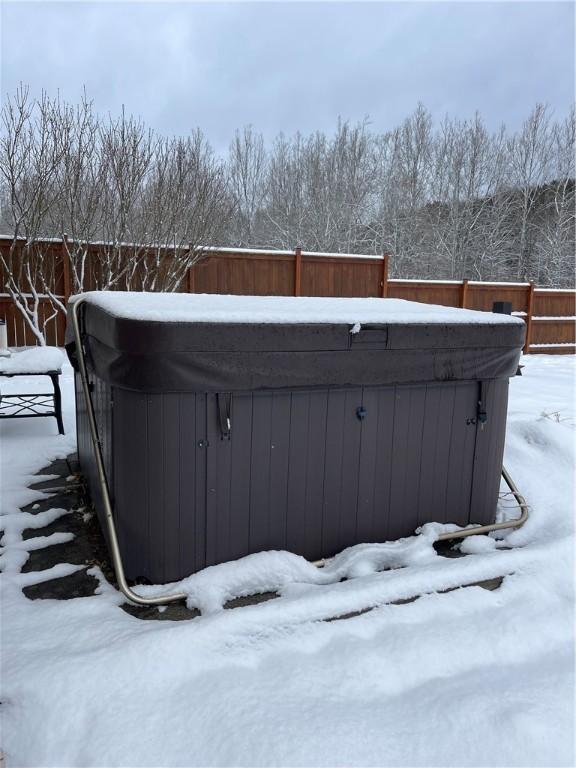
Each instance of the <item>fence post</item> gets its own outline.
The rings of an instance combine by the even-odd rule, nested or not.
[[[525,343],[523,351],[526,355],[529,351],[531,340],[532,321],[534,294],[534,281],[530,281],[528,291],[526,323],[526,332]]]
[[[68,255],[68,249],[67,245],[68,241],[68,237],[66,233],[64,233],[62,239],[61,250],[61,254],[63,269],[63,288],[64,304],[67,304],[71,294],[70,265]]]
[[[461,306],[462,308],[466,308],[467,304],[468,284],[469,280],[465,277],[462,281],[461,302]]]
[[[294,296],[301,296],[302,261],[301,247],[297,246],[295,249],[295,265],[294,288]]]
[[[196,274],[193,269],[194,265],[194,261],[188,268],[186,274],[186,293],[195,293],[196,289],[195,280]],[[188,254],[192,253],[192,246],[190,243],[188,249]]]
[[[386,298],[388,294],[388,267],[389,253],[383,253],[382,271],[381,282],[381,297]]]

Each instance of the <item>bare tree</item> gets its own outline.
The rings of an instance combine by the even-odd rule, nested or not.
[[[297,134],[291,141],[282,136],[277,139],[270,158],[267,186],[268,192],[266,218],[269,223],[269,240],[282,247],[293,247],[294,243],[304,242],[309,250],[338,250],[353,251],[370,240],[366,227],[372,208],[377,176],[377,167],[374,161],[374,146],[365,123],[355,126],[340,122],[333,138],[317,133],[305,139]]]
[[[546,285],[567,286],[574,281],[574,181],[575,113],[556,121],[545,106],[537,105],[516,134],[503,127],[491,134],[478,114],[469,122],[446,117],[437,127],[422,104],[394,130],[381,134],[372,133],[366,121],[355,125],[339,121],[334,134],[279,136],[268,150],[261,135],[250,126],[235,134],[226,159],[217,157],[199,130],[179,139],[156,135],[144,123],[125,114],[105,120],[95,114],[85,94],[78,106],[45,97],[33,101],[23,86],[3,108],[0,144],[0,226],[10,234],[12,246],[0,262],[5,289],[40,342],[46,323],[63,307],[61,267],[50,238],[58,238],[74,292],[87,288],[178,291],[189,268],[213,245],[260,246],[346,252],[393,253],[393,275],[424,278],[532,279]]]
[[[0,140],[0,174],[5,186],[8,203],[7,219],[11,229],[11,246],[7,256],[0,253],[0,262],[4,276],[5,288],[29,328],[40,344],[44,344],[46,326],[55,316],[55,309],[46,316],[40,314],[41,295],[46,274],[54,269],[48,261],[42,237],[49,225],[49,216],[57,192],[56,175],[62,152],[57,129],[58,102],[51,100],[43,93],[39,101],[31,101],[27,87],[20,86],[13,99],[8,99],[2,112],[2,136]]]
[[[101,173],[100,224],[102,242],[95,281],[99,287],[107,289],[116,288],[173,291],[178,288],[188,268],[200,258],[206,248],[214,244],[226,225],[231,208],[223,165],[215,156],[199,130],[186,139],[166,139],[156,136],[141,123],[123,115],[118,121],[111,122],[100,130]]]
[[[65,258],[68,259],[73,292],[80,292],[86,283],[89,267],[89,244],[100,237],[102,232],[102,211],[101,198],[104,187],[105,175],[99,144],[99,122],[92,110],[92,106],[85,94],[79,106],[62,105],[58,117],[58,140],[61,144],[62,152],[56,173],[56,181],[59,192],[55,199],[51,214],[51,232],[62,239]],[[57,304],[58,298],[53,295],[53,301]],[[45,289],[50,293],[49,283]]]
[[[269,163],[268,188],[267,204],[264,212],[268,226],[266,232],[264,241],[280,248],[288,249],[305,241],[303,166],[302,156],[303,150],[302,138],[298,133],[291,141],[281,134],[275,140]]]
[[[573,107],[570,114],[562,123],[554,125],[552,132],[554,167],[552,171],[556,178],[544,191],[545,197],[536,247],[537,277],[539,284],[553,284],[559,277],[563,282],[573,280],[574,270],[576,207],[574,172],[574,163],[576,144],[576,115]]]
[[[510,160],[511,186],[520,192],[515,197],[518,203],[517,218],[519,234],[517,256],[517,278],[528,279],[533,275],[533,265],[536,231],[533,225],[533,215],[537,200],[538,189],[547,179],[551,159],[550,120],[546,105],[538,104],[524,123],[520,134],[509,139],[508,149]]]
[[[235,137],[230,146],[228,164],[228,177],[235,208],[232,224],[231,239],[239,246],[244,246],[254,242],[258,217],[261,215],[262,206],[267,192],[267,177],[268,165],[263,136],[255,132],[251,126],[246,126],[242,132],[237,131]]]
[[[0,166],[3,227],[11,232],[12,244],[9,254],[1,257],[4,286],[36,338],[42,344],[46,325],[58,311],[65,311],[51,238],[59,236],[71,276],[72,290],[81,291],[86,287],[176,291],[190,266],[224,234],[232,205],[223,162],[216,157],[199,130],[182,139],[169,139],[157,136],[141,122],[123,114],[117,119],[104,122],[95,115],[86,97],[76,107],[42,96],[38,101],[30,98],[28,90],[22,87],[3,109]]]

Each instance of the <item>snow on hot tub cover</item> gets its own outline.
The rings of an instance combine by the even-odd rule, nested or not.
[[[375,385],[426,381],[508,377],[515,373],[524,339],[525,322],[511,316],[391,299],[365,298],[267,297],[119,292],[89,292],[82,313],[90,365],[96,375],[114,386],[149,392],[253,390],[290,387]]]

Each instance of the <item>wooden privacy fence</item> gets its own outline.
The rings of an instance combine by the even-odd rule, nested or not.
[[[428,303],[490,311],[495,301],[510,301],[513,311],[523,317],[527,325],[526,352],[563,354],[576,352],[576,290],[536,288],[533,283],[497,283],[469,281],[388,279],[389,255],[373,256],[304,252],[297,248],[293,251],[230,249],[209,249],[199,262],[189,269],[186,278],[179,287],[182,292],[257,295],[358,297],[379,297],[398,298]],[[35,344],[35,339],[5,291],[5,287],[0,284],[0,317],[7,320],[9,342],[12,346]],[[52,240],[50,245],[54,266],[55,293],[66,302],[70,294],[71,284],[67,261],[60,241]],[[65,319],[60,312],[47,326],[47,343],[61,345],[64,341]],[[44,298],[40,300],[39,313],[41,318],[51,317],[53,310],[49,300]],[[0,238],[0,249],[9,248],[10,239]],[[90,249],[97,250],[98,244],[93,244]]]

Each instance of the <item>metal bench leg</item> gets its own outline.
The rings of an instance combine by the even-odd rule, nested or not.
[[[53,386],[53,392],[55,416],[57,421],[59,434],[65,434],[62,415],[61,393],[59,385],[59,374],[50,374]]]

